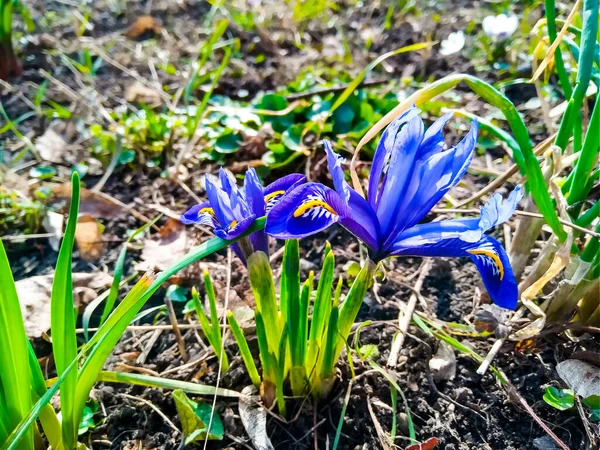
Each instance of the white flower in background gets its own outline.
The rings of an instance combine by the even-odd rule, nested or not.
[[[519,24],[518,21],[518,17],[514,15],[508,16],[504,14],[501,14],[497,16],[489,16],[485,17],[482,23],[484,33],[491,38],[493,42],[498,43],[505,41],[513,35],[517,29]]]
[[[465,43],[465,34],[461,31],[449,33],[449,37],[441,42],[440,54],[445,56],[453,54],[458,52],[464,47]]]

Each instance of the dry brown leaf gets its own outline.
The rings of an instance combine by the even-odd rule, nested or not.
[[[86,261],[96,261],[103,255],[105,247],[102,236],[102,229],[99,223],[97,223],[90,215],[84,215],[78,218],[75,234],[75,240],[80,251],[81,258]]]
[[[25,324],[27,335],[32,338],[39,338],[50,329],[50,301],[54,274],[30,277],[16,282],[16,287]],[[103,272],[98,273],[73,273],[74,301],[79,306],[84,306],[92,300],[97,297],[96,290],[109,287],[113,277]]]
[[[138,103],[147,105],[152,106],[156,106],[161,104],[161,96],[159,92],[146,86],[140,82],[137,81],[127,87],[125,94],[125,98],[128,102],[133,103]]]
[[[190,240],[187,235],[186,227],[176,219],[169,219],[166,223],[160,230],[160,239],[149,238],[144,241],[144,248],[141,255],[141,261],[135,266],[135,270],[144,271],[151,270],[162,271],[175,262],[179,260],[186,254],[190,247]]]
[[[5,190],[3,189],[14,191],[20,194],[22,197],[27,198],[29,197],[29,184],[27,179],[14,172],[5,165],[0,163],[0,189]]]
[[[118,205],[87,189],[82,187],[80,194],[80,204],[79,213],[83,215],[88,215],[94,218],[113,218],[122,213],[123,209]],[[62,200],[70,202],[71,194],[71,183],[66,183],[53,188],[52,193],[54,200]]]
[[[437,381],[449,380],[454,378],[456,374],[456,358],[453,347],[442,341],[440,341],[436,354],[430,359],[429,364],[434,380]]]
[[[253,445],[256,450],[274,450],[266,428],[267,416],[266,410],[260,406],[260,398],[257,394],[257,389],[253,386],[247,386],[242,391],[243,396],[239,400],[239,414],[243,425]]]
[[[65,154],[68,148],[67,142],[63,139],[64,138],[52,129],[52,128],[48,128],[36,141],[35,146],[41,158],[46,161],[57,163],[62,162],[64,154]]]
[[[131,24],[126,33],[126,37],[130,39],[135,39],[151,37],[153,35],[161,33],[162,27],[161,22],[158,20],[153,18],[152,16],[147,15],[143,16],[137,17],[135,21]]]
[[[558,374],[565,382],[576,394],[585,399],[591,396],[600,396],[600,367],[585,361],[577,359],[569,359],[558,364],[556,367]]]

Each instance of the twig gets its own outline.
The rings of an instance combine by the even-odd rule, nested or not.
[[[99,196],[106,200],[119,206],[128,211],[132,215],[137,218],[137,219],[146,223],[152,223],[153,221],[147,217],[119,200],[115,198],[110,195],[100,191],[94,192],[94,194]],[[156,231],[161,231],[155,224],[151,227]]]
[[[40,234],[28,234],[14,235],[2,236],[1,235],[0,240],[5,241],[19,241],[29,239],[34,239],[47,238],[56,236],[56,234],[54,233],[42,233]]]
[[[432,263],[429,258],[421,267],[418,279],[415,283],[414,289],[415,291],[410,297],[406,307],[400,314],[399,325],[400,328],[393,341],[387,363],[388,367],[394,367],[397,365],[399,353],[402,347],[406,333],[412,317],[418,298],[416,292],[419,292],[431,268]]]
[[[122,139],[123,137],[121,133],[117,133],[116,140],[116,148],[109,165],[102,177],[91,190],[93,192],[97,192],[101,191],[109,177],[111,176],[119,161],[120,156],[122,152]]]
[[[546,433],[556,442],[558,446],[564,450],[570,450],[570,448],[557,436],[553,432],[539,417],[527,402],[518,392],[515,386],[509,381],[505,374],[502,374],[506,381],[505,387],[506,387],[509,396],[514,401],[522,406],[531,416]]]
[[[169,318],[173,328],[177,342],[178,348],[183,361],[187,363],[189,361],[189,357],[186,350],[184,341],[180,330],[177,323],[177,319],[175,313],[172,302],[168,296],[164,296],[164,302],[167,307],[168,313]]]
[[[453,205],[457,208],[464,206],[482,197],[491,191],[502,185],[505,181],[518,172],[519,168],[516,164],[514,164],[502,174],[479,191],[467,199],[460,202],[456,205]],[[533,151],[536,156],[542,153],[553,143],[556,133],[554,134],[536,146],[536,147]]]
[[[286,96],[286,100],[291,101],[313,97],[311,96],[316,95],[322,96],[331,93],[343,92],[347,88],[349,84],[345,84],[327,88],[323,88],[317,89],[310,91],[291,94]],[[389,79],[375,79],[377,80],[364,81],[359,84],[358,88],[377,86],[389,82]]]

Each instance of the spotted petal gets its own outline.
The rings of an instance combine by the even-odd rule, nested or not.
[[[265,187],[263,193],[264,197],[265,210],[267,214],[282,198],[286,192],[290,191],[304,182],[306,178],[303,174],[290,174],[277,180]]]
[[[522,196],[521,188],[517,187],[511,194],[506,202],[502,203],[500,196],[492,198],[482,209],[482,216],[477,218],[443,221],[417,225],[402,232],[388,252],[389,256],[401,256],[459,257],[468,256],[473,260],[479,269],[485,285],[493,301],[500,306],[511,309],[516,307],[518,293],[517,284],[507,254],[501,245],[494,239],[484,234],[490,227],[499,224],[508,219],[513,212]]]
[[[192,224],[198,224],[208,226],[214,228],[218,226],[218,222],[217,221],[213,210],[209,202],[203,202],[203,203],[196,205],[192,207],[180,216],[180,220],[182,223],[187,225]]]
[[[337,192],[319,183],[308,183],[296,187],[282,198],[270,211],[267,217],[265,229],[268,234],[281,239],[302,238],[316,233],[325,229],[339,221],[341,217],[347,217],[349,212],[347,207]]]

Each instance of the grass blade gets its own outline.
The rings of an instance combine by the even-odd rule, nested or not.
[[[30,372],[27,347],[28,343],[16,289],[9,262],[3,245],[0,239],[0,300],[0,396],[3,400],[0,405],[3,413],[0,417],[0,437],[6,439],[9,432],[18,425],[21,420],[26,417],[32,405],[28,373]],[[20,447],[27,450],[34,447],[33,429],[29,429]]]
[[[262,252],[255,252],[249,257],[247,262],[250,282],[257,305],[256,310],[262,317],[264,323],[269,325],[265,329],[268,347],[268,353],[278,354],[280,335],[280,322],[276,299],[275,287],[272,273],[267,255]]]
[[[300,366],[304,364],[303,357],[303,351],[306,345],[306,340],[301,341],[301,324],[302,318],[301,311],[300,288],[299,247],[298,239],[290,239],[285,242],[285,247],[281,279],[280,296],[281,301],[280,306],[284,319],[287,320],[288,336],[290,347],[290,354],[292,366]],[[284,315],[283,310],[287,310],[287,314]]]
[[[161,285],[176,273],[189,265],[229,245],[235,241],[227,241],[216,237],[191,250],[179,261],[173,264],[158,275],[151,285],[147,288],[137,302],[133,304],[121,302],[98,331],[80,352],[80,356],[87,352],[107,334],[112,332],[121,336],[128,324],[121,320],[124,311],[133,310],[134,316]],[[78,365],[74,360],[58,378],[55,383],[33,407],[27,416],[11,434],[0,450],[16,450],[19,442],[26,433],[28,429],[38,416],[43,408],[47,405],[71,371]],[[238,239],[264,228],[266,218],[260,218],[255,221]]]
[[[237,322],[232,312],[228,312],[227,317],[230,328],[240,350],[240,353],[247,369],[252,383],[258,388],[260,388],[261,380],[259,375],[247,342],[242,330]]]
[[[194,383],[146,375],[120,372],[102,371],[97,376],[96,381],[101,382],[105,382],[120,383],[141,386],[168,389],[180,389],[188,393],[204,396],[215,395],[224,397],[239,398],[244,395],[236,391]]]
[[[73,299],[72,268],[72,257],[79,205],[80,195],[80,183],[78,173],[74,171],[71,182],[72,190],[70,206],[66,229],[59,252],[52,288],[51,299],[51,316],[52,346],[58,375],[62,375],[66,369],[77,357],[76,317]],[[77,439],[79,422],[75,421],[74,406],[77,382],[77,371],[72,371],[68,375],[60,389],[60,394],[62,418],[62,432],[63,446],[68,449],[73,447]]]

